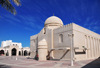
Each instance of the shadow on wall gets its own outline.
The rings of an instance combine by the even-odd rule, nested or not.
[[[11,66],[4,65],[0,65],[0,68],[11,68]]]
[[[83,68],[100,68],[100,57],[95,60],[82,67]]]

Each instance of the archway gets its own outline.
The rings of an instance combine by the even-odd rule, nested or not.
[[[21,56],[21,51],[19,51],[19,56]]]
[[[0,55],[4,55],[4,50],[1,50],[0,53]]]
[[[25,49],[24,54],[24,56],[27,56],[27,51]]]
[[[12,56],[16,56],[16,53],[17,51],[14,47],[12,50]]]

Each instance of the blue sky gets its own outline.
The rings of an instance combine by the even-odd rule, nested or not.
[[[21,0],[22,5],[19,7],[18,7],[13,4],[13,6],[15,6],[17,13],[18,14],[14,16],[14,15],[7,11],[3,8],[0,5],[0,42],[2,41],[9,40],[13,40],[13,42],[21,42],[24,48],[25,47],[30,47],[30,36],[34,35],[40,32],[40,30],[44,27],[44,23],[46,19],[54,14],[56,16],[62,19],[62,20],[64,24],[65,25],[69,23],[71,23],[73,22],[88,29],[97,33],[100,34],[100,0]]]

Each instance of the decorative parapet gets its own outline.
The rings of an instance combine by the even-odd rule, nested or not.
[[[63,32],[68,31],[73,29],[73,24],[75,23],[71,23],[66,25],[65,25],[61,27],[54,30],[55,34],[57,32]]]
[[[73,24],[73,29],[76,31],[81,32],[85,34],[90,36],[94,36],[98,38],[99,37],[100,39],[100,35],[92,31],[85,28],[74,23]]]

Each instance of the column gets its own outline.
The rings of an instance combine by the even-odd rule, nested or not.
[[[11,56],[11,50],[9,48],[9,52],[8,50],[9,53],[9,56]]]
[[[96,47],[95,45],[96,49],[96,59],[97,57],[97,39],[95,39]]]
[[[4,50],[4,54],[6,57],[7,50],[6,52],[6,47]]]
[[[87,36],[85,36],[85,45],[87,49],[88,47],[88,43]],[[88,50],[86,50],[86,59],[88,59]]]
[[[91,36],[91,58],[93,58],[93,38]]]
[[[97,39],[98,46],[97,44],[98,50],[98,58],[99,56],[99,39]]]
[[[39,41],[38,46],[38,55],[39,61],[46,61],[47,59],[46,60],[47,52],[47,43],[45,39],[41,39],[43,40]]]
[[[89,58],[89,46],[88,41],[89,43],[88,37],[87,35],[87,49],[88,47],[87,54],[87,58]]]
[[[91,41],[92,43],[91,36],[90,39],[90,58],[92,58],[92,46]]]
[[[19,56],[19,51],[20,50],[16,49],[17,50],[16,55],[17,56]]]
[[[89,59],[90,57],[90,37],[88,35],[88,49],[89,47],[88,54]]]
[[[97,40],[97,58],[98,56],[98,38]]]
[[[94,38],[92,38],[92,43],[93,41],[92,45],[93,43],[93,59],[95,56],[95,51],[94,47],[95,49],[94,42]]]
[[[23,50],[25,49],[21,48],[21,56],[23,56]]]
[[[95,55],[95,59],[96,57],[96,39],[94,37],[94,45]]]

